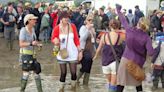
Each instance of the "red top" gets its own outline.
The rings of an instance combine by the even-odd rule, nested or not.
[[[74,42],[76,46],[76,47],[80,45],[79,39],[76,27],[74,24],[71,24],[72,29],[74,36]],[[54,29],[52,33],[52,35],[51,40],[53,44],[54,42],[52,41],[56,38],[60,39],[59,38],[59,25],[57,25]]]
[[[58,19],[58,17],[57,12],[53,12],[53,14],[52,12],[50,16],[52,17],[53,21],[53,28],[57,25]]]

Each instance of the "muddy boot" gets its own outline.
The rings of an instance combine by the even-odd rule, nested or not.
[[[77,81],[73,80],[71,82],[71,88],[72,90],[76,90],[76,82]]]
[[[39,78],[35,79],[35,80],[38,92],[43,92],[42,89],[41,79]]]
[[[79,71],[77,77],[77,83],[79,84],[81,82],[79,81],[82,76],[84,73]]]
[[[90,73],[86,73],[84,74],[83,85],[86,85],[87,86],[89,81]]]
[[[9,41],[9,49],[10,51],[13,50],[13,41]]]
[[[158,77],[155,77],[153,80],[153,84],[152,91],[153,91],[157,90],[159,81]]]
[[[21,82],[21,88],[20,92],[25,92],[25,89],[27,84],[27,80],[22,79]]]
[[[59,87],[59,88],[58,92],[64,92],[65,82],[60,82]]]

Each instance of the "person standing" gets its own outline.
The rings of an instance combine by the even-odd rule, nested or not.
[[[23,11],[23,5],[22,4],[18,4],[17,7],[17,11],[18,13],[16,17],[17,22],[16,20],[17,28],[17,38],[18,38],[21,28],[24,27],[24,20],[23,20],[25,16],[24,12]]]
[[[99,12],[101,17],[102,17],[101,24],[101,29],[105,29],[108,25],[109,18],[108,17],[104,12],[104,9],[103,8],[99,8]]]
[[[126,19],[121,12],[121,10],[122,6],[117,4],[116,7],[119,18],[122,24],[126,31],[126,46],[123,55],[121,59],[117,73],[117,92],[123,92],[124,86],[128,86],[126,85],[132,86],[136,86],[136,88],[137,92],[142,92],[143,90],[142,85],[142,81],[139,81],[134,78],[128,71],[126,67],[126,66],[128,62],[132,62],[136,63],[142,70],[144,63],[145,63],[147,54],[150,56],[152,56],[154,54],[154,50],[152,46],[152,42],[151,39],[147,33],[146,33],[148,29],[148,24],[145,18],[143,17],[140,18],[138,22],[136,27],[130,28]]]
[[[4,32],[3,34],[4,30],[3,31],[4,26],[3,23],[1,21],[2,16],[4,12],[4,10],[2,4],[0,4],[0,39],[2,37],[3,39],[4,35]]]
[[[43,41],[41,42],[47,43],[48,43],[48,42],[50,38],[51,33],[50,26],[52,24],[48,23],[50,22],[50,17],[48,13],[49,13],[49,8],[46,7],[44,11],[43,18],[42,16],[41,23],[40,32],[41,30],[40,35],[40,37],[39,38]]]
[[[137,24],[140,18],[143,17],[144,17],[144,15],[142,11],[140,9],[138,5],[135,6],[134,21],[134,26],[137,26]]]
[[[41,79],[40,75],[39,74],[41,71],[40,67],[37,62],[36,60],[36,56],[35,47],[40,46],[42,46],[42,44],[41,44],[36,40],[36,36],[34,28],[35,25],[37,20],[37,17],[32,14],[27,14],[24,19],[24,23],[25,27],[22,28],[20,32],[19,38],[20,54],[20,62],[22,67],[22,71],[23,75],[22,73],[21,83],[21,87],[20,92],[25,92],[25,90],[29,76],[30,74],[34,74],[35,78],[36,85],[38,90],[38,92],[43,92],[42,88]]]
[[[12,50],[13,48],[13,44],[15,36],[15,29],[16,19],[13,13],[12,14],[13,8],[13,7],[12,3],[8,3],[7,11],[4,13],[1,20],[4,25],[4,34],[7,44],[7,48],[8,46],[9,50]]]
[[[81,63],[81,67],[77,77],[77,81],[79,84],[79,80],[82,76],[84,73],[83,84],[84,85],[88,85],[90,74],[92,66],[93,61],[92,59],[94,55],[95,49],[94,45],[95,41],[96,34],[93,23],[93,16],[94,15],[90,14],[86,17],[85,24],[86,25],[83,25],[80,29],[79,33],[80,37],[80,46],[82,50],[81,51],[81,52],[83,56],[83,58],[78,62]]]
[[[38,42],[39,40],[40,29],[41,21],[41,12],[40,14],[39,9],[41,5],[41,3],[39,2],[37,2],[31,12],[31,14],[33,14],[38,17],[37,22],[35,26],[35,31],[37,38]]]
[[[75,25],[70,23],[69,20],[69,13],[68,15],[67,11],[63,11],[59,17],[60,23],[60,24],[55,27],[52,34],[51,40],[55,47],[54,49],[58,49],[59,52],[56,57],[57,57],[57,60],[60,66],[61,75],[60,76],[60,85],[59,92],[63,92],[64,90],[66,78],[67,70],[67,64],[69,64],[69,66],[71,74],[71,83],[72,89],[75,89],[76,85],[76,81],[77,77],[76,72],[78,58],[80,58],[83,56],[80,53],[81,49],[80,48],[80,44],[77,31]],[[66,57],[62,57],[64,53],[62,55],[62,51],[63,49],[67,49],[66,50],[68,56]]]

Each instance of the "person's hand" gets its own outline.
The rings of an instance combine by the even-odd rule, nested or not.
[[[6,22],[3,24],[8,25],[9,25],[9,22]]]
[[[116,8],[119,12],[122,8],[123,7],[119,4],[116,4]]]
[[[37,41],[32,41],[32,45],[35,46],[36,46],[40,43]]]
[[[151,64],[151,68],[153,69],[154,68],[154,64],[152,62]]]
[[[81,52],[79,52],[78,57],[78,63],[79,65],[83,57],[83,53]]]

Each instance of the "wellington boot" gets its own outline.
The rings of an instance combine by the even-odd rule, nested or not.
[[[77,81],[73,80],[71,82],[71,88],[72,90],[76,90],[76,82]]]
[[[79,84],[81,82],[79,81],[82,76],[84,73],[79,71],[77,77],[77,83]]]
[[[9,49],[10,51],[13,50],[13,41],[9,41]]]
[[[64,92],[65,82],[60,82],[59,87],[59,88],[58,92]]]
[[[84,74],[83,85],[84,85],[88,86],[89,78],[90,77],[90,73],[86,73]]]
[[[35,79],[36,84],[38,92],[43,92],[42,88],[41,79],[39,78],[40,79]]]
[[[22,79],[21,82],[21,88],[20,92],[25,92],[25,89],[27,84],[27,80]]]

